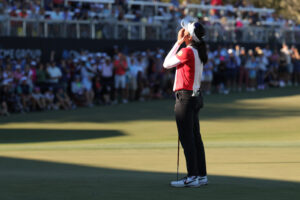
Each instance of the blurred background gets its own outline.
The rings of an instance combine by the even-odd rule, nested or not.
[[[165,0],[159,1],[143,0],[0,0],[0,199],[154,199],[181,199],[187,196],[193,199],[205,198],[212,199],[299,199],[300,107],[300,1],[296,0],[184,0]],[[200,112],[201,132],[206,149],[209,179],[212,184],[204,189],[179,191],[168,187],[169,181],[176,178],[177,132],[173,112],[174,106],[173,85],[175,70],[163,70],[162,64],[166,55],[176,41],[181,19],[200,22],[205,26],[208,60],[204,67],[201,88],[204,94],[205,108]],[[183,177],[186,171],[182,152],[180,157],[180,172]]]
[[[181,20],[199,21],[205,25],[207,31],[205,39],[208,43],[209,60],[205,67],[202,87],[206,94],[217,93],[227,94],[232,91],[248,91],[263,90],[269,87],[282,87],[300,84],[300,57],[298,51],[300,34],[297,1],[263,1],[224,1],[220,0],[206,1],[181,1],[173,0],[169,2],[151,1],[75,0],[11,1],[7,0],[0,3],[0,56],[2,113],[6,115],[11,112],[26,112],[32,110],[69,109],[79,106],[92,106],[96,104],[115,104],[119,102],[127,103],[129,101],[172,97],[173,72],[162,70],[162,63],[167,52],[176,38]],[[126,86],[120,91],[114,80],[115,73],[126,79]],[[126,70],[117,70],[124,65]],[[290,11],[285,13],[287,4]],[[272,6],[268,8],[260,6]]]

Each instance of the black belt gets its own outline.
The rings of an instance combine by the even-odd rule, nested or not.
[[[174,93],[180,94],[184,94],[192,96],[195,96],[196,97],[201,95],[201,90],[200,89],[196,91],[195,92],[191,90],[182,89],[177,91]]]

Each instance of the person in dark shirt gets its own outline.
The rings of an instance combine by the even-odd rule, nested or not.
[[[3,88],[6,86],[2,86],[1,88],[0,86],[0,115],[8,116],[9,115],[7,103],[7,98],[4,91],[3,92]]]
[[[57,93],[56,94],[56,104],[58,108],[61,108],[65,110],[69,110],[72,109],[72,102],[67,94],[64,90],[63,88],[59,88]]]
[[[226,72],[227,86],[227,90],[224,92],[227,94],[231,91],[229,90],[234,90],[235,88],[237,66],[237,62],[233,53],[233,50],[231,49],[229,49],[228,54],[229,52],[229,57],[227,61],[226,62]]]
[[[28,78],[24,77],[20,80],[21,84],[17,87],[17,93],[21,98],[21,100],[24,111],[28,112],[29,110],[30,112],[30,106],[32,95],[32,90],[31,86],[27,83],[27,79]]]
[[[1,94],[2,101],[5,101],[7,106],[8,112],[22,112],[23,110],[20,100],[19,96],[16,94],[15,89],[12,84],[11,82],[7,82],[9,83],[5,83],[2,87]]]
[[[239,77],[238,90],[241,91],[242,89],[242,84],[244,80],[245,82],[246,88],[248,88],[248,72],[246,68],[245,69],[247,58],[246,52],[244,48],[241,48],[240,59],[241,60],[241,64],[239,70]]]

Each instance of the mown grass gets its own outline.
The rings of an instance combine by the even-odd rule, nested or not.
[[[194,189],[175,189],[168,186],[169,181],[176,178],[176,170],[177,132],[173,114],[174,100],[160,100],[148,102],[138,102],[122,105],[103,107],[85,108],[69,111],[59,111],[13,115],[7,118],[0,118],[0,199],[136,199],[180,199],[184,198],[197,199],[201,198],[218,199],[299,199],[300,177],[299,171],[300,167],[300,88],[287,88],[283,89],[274,89],[263,92],[231,94],[227,96],[221,95],[205,96],[205,107],[200,113],[201,132],[205,144],[210,185],[206,187]],[[185,164],[184,157],[181,151],[180,173],[185,174]]]

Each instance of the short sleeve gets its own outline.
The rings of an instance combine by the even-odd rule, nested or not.
[[[192,54],[192,52],[193,54],[192,49],[188,48],[182,48],[176,55],[177,58],[179,59],[181,63],[185,63],[190,59],[191,59]]]

